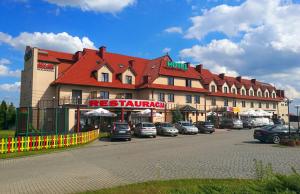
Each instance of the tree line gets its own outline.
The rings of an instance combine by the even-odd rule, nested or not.
[[[6,101],[2,100],[0,107],[0,130],[3,129],[10,129],[15,128],[16,116],[16,108],[13,103],[7,103]]]

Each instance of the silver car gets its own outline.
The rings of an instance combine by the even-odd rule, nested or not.
[[[143,123],[139,123],[135,126],[134,133],[135,135],[139,137],[145,137],[143,136],[153,137],[155,138],[157,134],[157,132],[156,128],[153,123],[145,122],[141,122]]]
[[[187,121],[180,121],[176,123],[175,126],[179,131],[179,133],[184,134],[197,134],[198,132],[198,128],[196,127],[191,123]]]
[[[178,129],[175,128],[171,123],[163,122],[158,122],[160,123],[155,123],[155,124],[157,131],[158,134],[161,135],[177,136],[178,134]]]

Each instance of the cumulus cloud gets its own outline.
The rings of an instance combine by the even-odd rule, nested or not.
[[[19,69],[15,70],[11,70],[7,65],[11,64],[11,62],[7,59],[3,58],[1,59],[0,60],[0,76],[7,76],[16,77],[20,77],[21,73],[21,71]]]
[[[182,34],[183,32],[182,28],[181,27],[173,26],[175,27],[170,27],[165,29],[164,32],[169,33],[175,33]]]
[[[180,56],[198,63],[202,63],[207,66],[215,72],[222,71],[234,75],[238,73],[272,83],[289,91],[287,93],[300,98],[296,92],[300,90],[299,80],[300,74],[300,42],[295,40],[300,40],[300,5],[284,0],[248,0],[236,6],[220,5],[204,11],[203,14],[191,18],[192,24],[185,33],[184,36],[186,38],[199,40],[199,43],[189,48],[184,49],[180,52]],[[224,37],[222,40],[214,40],[204,45],[202,39],[213,32],[223,33]]]
[[[54,34],[56,33],[46,33],[36,32],[32,33],[24,32],[20,33],[18,36],[14,37],[6,33],[0,32],[0,44],[3,43],[7,44],[14,48],[21,50],[24,50],[27,45],[47,49],[51,49],[60,51],[71,52],[75,52],[84,48],[95,48],[94,43],[87,37],[83,37],[81,38],[77,36],[72,36],[65,32]]]
[[[136,0],[43,0],[61,7],[70,7],[79,8],[83,11],[90,11],[106,13],[114,13],[122,11],[126,7],[134,5],[136,2]]]
[[[0,84],[0,91],[9,92],[19,92],[21,83],[20,82],[17,82],[13,83],[8,83]]]

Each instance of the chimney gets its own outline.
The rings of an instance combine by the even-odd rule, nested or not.
[[[243,77],[239,76],[235,78],[237,79],[236,80],[240,82],[241,82],[242,78]]]
[[[221,73],[220,75],[219,73],[219,76],[223,81],[225,77],[225,73]]]
[[[281,98],[284,98],[285,97],[284,90],[276,90],[276,95]]]
[[[135,63],[135,60],[129,60],[129,67],[134,67]]]
[[[105,58],[106,48],[105,46],[101,46],[99,49],[99,54],[102,59],[104,59]]]
[[[256,84],[256,79],[251,79],[251,83]]]
[[[77,51],[75,54],[75,60],[78,61],[82,56],[82,52],[81,51]]]
[[[196,66],[196,70],[200,73],[201,73],[203,68],[203,64],[200,64]]]

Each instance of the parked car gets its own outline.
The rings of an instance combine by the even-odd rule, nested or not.
[[[221,120],[220,124],[220,128],[238,129],[242,129],[243,128],[243,124],[242,120],[238,119],[225,119]]]
[[[159,123],[155,123],[156,129],[157,129],[157,133],[160,135],[164,135],[177,136],[178,134],[178,129],[175,128],[171,123],[165,122],[157,122]]]
[[[131,130],[128,124],[129,123],[121,122],[115,122],[111,124],[113,125],[108,126],[110,129],[110,137],[111,141],[115,140],[116,139],[126,139],[130,141],[131,139]]]
[[[191,122],[187,121],[180,121],[176,123],[175,126],[179,131],[179,133],[186,134],[197,134],[198,132],[198,128],[194,126]]]
[[[270,126],[265,126],[261,128],[254,130],[254,134],[253,135],[254,139],[256,139],[262,142],[268,142],[278,144],[283,138],[287,138],[289,135],[289,129],[288,125],[272,125],[274,126],[268,125]],[[296,134],[296,130],[295,128],[291,126],[291,134],[294,135]]]
[[[252,128],[254,127],[253,123],[253,119],[249,118],[242,120],[243,124],[243,128],[253,129]]]
[[[147,122],[142,122],[135,125],[134,134],[139,137],[141,137],[146,136],[155,138],[157,134],[157,132],[156,128],[153,123]]]
[[[195,123],[195,125],[198,129],[198,132],[201,133],[211,133],[215,132],[215,128],[213,123],[209,121],[199,121]]]

